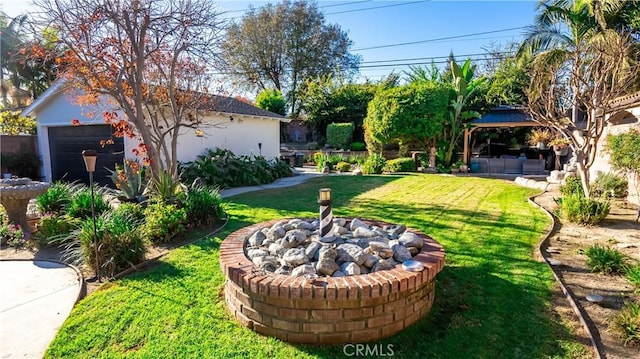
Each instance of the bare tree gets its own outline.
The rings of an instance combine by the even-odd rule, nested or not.
[[[177,177],[177,150],[178,136],[182,128],[197,128],[211,98],[207,93],[212,83],[211,70],[218,65],[218,52],[224,29],[224,21],[211,0],[34,0],[41,9],[40,25],[44,28],[53,26],[58,32],[59,45],[66,50],[59,61],[65,64],[65,72],[61,75],[79,91],[78,104],[103,104],[106,97],[111,109],[103,111],[104,120],[115,128],[115,135],[137,138],[140,143],[134,152],[148,162],[154,175],[164,171]],[[125,116],[119,116],[120,110]]]

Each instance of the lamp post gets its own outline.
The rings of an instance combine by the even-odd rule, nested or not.
[[[97,152],[94,150],[83,150],[82,155],[85,163],[86,169],[89,174],[89,178],[91,191],[91,208],[93,224],[93,233],[95,256],[96,274],[96,278],[88,281],[93,281],[96,279],[101,283],[100,271],[100,267],[98,251],[98,242],[96,225],[94,193],[93,176],[95,169],[97,157]]]
[[[327,188],[323,188],[319,190],[319,196],[318,203],[320,206],[320,229],[319,227],[320,234],[320,238],[328,236],[331,232],[333,228],[332,210],[331,189]]]
[[[258,143],[259,151],[259,155],[261,156],[262,143]]]

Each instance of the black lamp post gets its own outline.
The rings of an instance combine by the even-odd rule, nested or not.
[[[86,169],[89,174],[89,178],[91,191],[91,208],[93,224],[94,246],[95,253],[96,277],[95,279],[87,280],[89,281],[93,281],[97,279],[101,283],[100,271],[100,267],[98,251],[98,242],[96,225],[95,206],[94,194],[93,175],[95,171],[96,162],[97,158],[97,152],[94,150],[83,150],[82,155],[85,163]]]
[[[258,143],[259,151],[259,155],[261,156],[262,143]]]

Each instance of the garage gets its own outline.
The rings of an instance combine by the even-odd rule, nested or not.
[[[84,183],[89,181],[81,153],[87,149],[95,150],[98,154],[94,179],[99,185],[114,186],[108,177],[110,173],[107,169],[114,169],[116,164],[122,164],[124,157],[124,139],[112,137],[112,128],[108,125],[82,125],[80,126],[48,127],[48,134],[51,163],[51,173],[53,181],[62,179],[72,182],[77,180]],[[113,140],[113,144],[100,147],[100,140]]]

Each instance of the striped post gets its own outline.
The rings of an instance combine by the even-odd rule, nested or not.
[[[321,238],[328,236],[332,232],[333,226],[332,210],[331,191],[329,188],[324,188],[319,190],[319,198],[318,202],[320,206],[320,227],[319,229]]]

